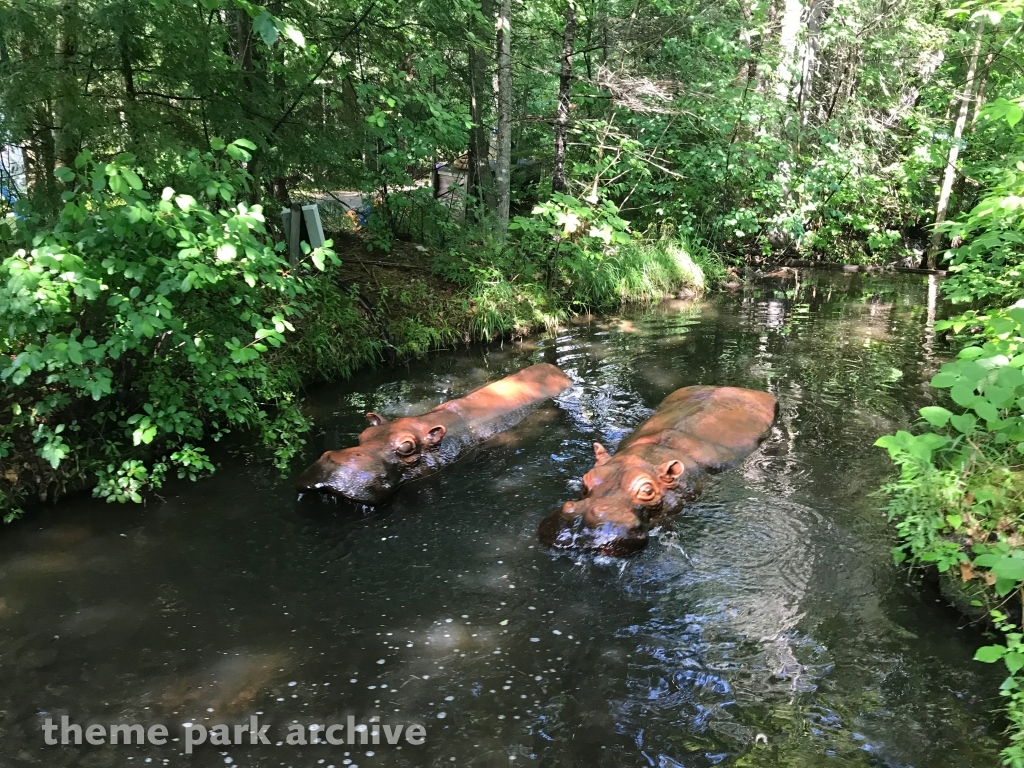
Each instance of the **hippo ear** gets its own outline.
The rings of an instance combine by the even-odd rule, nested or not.
[[[685,468],[682,462],[678,460],[670,460],[660,467],[659,474],[659,480],[663,486],[671,488],[675,486],[679,478],[683,473]]]
[[[596,442],[593,445],[597,466],[601,466],[610,460],[610,456],[604,446]]]
[[[372,426],[378,426],[386,422],[386,419],[380,415],[374,412],[366,412],[366,418]]]
[[[438,425],[429,430],[424,436],[423,441],[427,446],[435,446],[440,443],[446,433],[446,429],[444,426]]]

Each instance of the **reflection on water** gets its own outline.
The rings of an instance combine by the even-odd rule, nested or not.
[[[891,565],[887,524],[870,492],[889,469],[873,439],[913,420],[942,351],[932,336],[928,279],[804,274],[799,281],[765,283],[697,305],[677,303],[616,318],[588,319],[529,344],[442,354],[315,392],[309,405],[322,431],[308,444],[307,458],[354,442],[369,409],[391,416],[417,413],[533,362],[555,362],[576,380],[575,389],[444,473],[403,489],[389,507],[367,515],[339,505],[302,500],[263,465],[237,460],[208,480],[166,488],[166,498],[141,510],[74,500],[10,527],[0,541],[0,765],[81,766],[167,765],[222,766],[802,766],[983,766],[996,764],[1000,724],[993,716],[999,671],[970,661],[979,636]],[[596,441],[617,445],[672,389],[691,384],[729,384],[767,389],[779,398],[782,413],[767,443],[741,467],[716,476],[700,499],[629,561],[552,556],[535,542],[536,525],[557,503],[576,494]],[[179,743],[161,747],[44,747],[41,719],[68,714],[73,721],[168,723],[174,736],[183,722],[240,722],[257,712],[281,735],[288,723],[424,722],[428,741],[423,747],[202,747],[186,759]]]

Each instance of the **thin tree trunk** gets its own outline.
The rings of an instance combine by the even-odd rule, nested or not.
[[[812,103],[813,83],[820,44],[821,29],[824,22],[828,19],[831,9],[829,0],[816,0],[806,12],[805,31],[806,38],[804,42],[800,65],[800,76],[796,90],[797,103],[796,110],[799,116],[801,128],[808,123],[808,114]]]
[[[779,45],[780,49],[779,62],[775,72],[775,89],[777,98],[784,102],[789,99],[794,72],[794,62],[803,11],[803,7],[799,0],[784,0],[784,6],[779,34]]]
[[[497,229],[496,233],[499,240],[504,239],[509,221],[510,195],[511,139],[512,89],[511,54],[511,0],[500,0],[497,24],[497,84],[498,126],[496,168]]]
[[[987,86],[988,75],[996,54],[994,49],[989,51],[986,57],[979,80],[977,95],[971,120],[971,132],[973,133],[980,115],[981,110],[984,106],[985,94]]]
[[[4,27],[0,23],[0,64],[6,64],[9,60],[9,55],[6,43],[6,37]]]
[[[553,192],[565,192],[567,188],[565,175],[566,139],[569,119],[572,78],[572,60],[577,18],[574,0],[569,0],[567,5],[561,57],[561,65],[555,127],[555,152],[552,182]]]
[[[474,213],[479,213],[481,208],[485,211],[493,211],[496,205],[493,178],[489,162],[489,136],[484,124],[484,84],[487,78],[487,51],[475,46],[470,46],[469,53],[470,117],[473,125],[470,131],[467,170],[467,195],[476,201],[475,211],[467,209],[467,213],[472,219]],[[487,21],[493,23],[494,11],[494,0],[481,0],[481,13]]]
[[[991,46],[976,77],[977,87],[969,127],[965,128],[969,135],[973,135],[976,130],[979,117],[984,104],[989,70],[995,58],[996,52]],[[958,200],[962,210],[966,199],[967,177],[958,173],[951,196]]]
[[[957,165],[960,149],[960,142],[966,123],[974,89],[978,61],[983,39],[984,27],[984,19],[978,22],[973,50],[969,64],[966,81],[960,101],[960,106],[946,163],[942,185],[937,202],[935,223],[927,256],[928,269],[936,269],[937,255],[942,238],[940,227],[945,221],[951,192],[956,176]]]
[[[75,64],[82,21],[77,12],[77,7],[69,3],[62,6],[57,44],[58,70],[54,79],[55,86],[52,107],[55,129],[53,136],[55,155],[54,167],[59,163],[71,167],[81,148],[80,108],[79,87]]]
[[[129,148],[135,148],[139,139],[135,121],[135,114],[137,98],[133,66],[131,60],[131,52],[130,48],[132,33],[129,27],[127,12],[122,20],[122,27],[119,37],[119,48],[121,72],[124,83],[125,91],[124,116]]]

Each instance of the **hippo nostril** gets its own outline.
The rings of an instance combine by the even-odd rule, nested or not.
[[[572,501],[567,501],[563,506],[562,510],[563,514],[568,516],[572,516],[576,514],[575,505]]]

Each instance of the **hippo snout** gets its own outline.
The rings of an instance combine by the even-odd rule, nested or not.
[[[383,462],[375,461],[373,455],[365,451],[351,450],[350,451],[328,452],[322,455],[319,460],[304,471],[295,485],[299,492],[313,491],[331,493],[365,505],[375,505],[384,501],[392,489],[392,484],[389,480]]]
[[[609,508],[603,507],[582,511],[578,502],[565,502],[562,509],[551,513],[539,524],[538,535],[543,543],[556,549],[572,549],[613,556],[624,556],[644,548],[648,542],[647,530],[633,514],[614,516]]]

